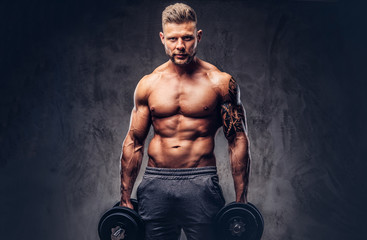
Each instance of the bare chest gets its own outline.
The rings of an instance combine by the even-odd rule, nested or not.
[[[213,114],[217,109],[218,99],[218,95],[213,85],[207,80],[195,80],[191,81],[162,81],[153,88],[149,98],[149,106],[153,117],[167,117],[179,114],[189,117],[204,117]]]

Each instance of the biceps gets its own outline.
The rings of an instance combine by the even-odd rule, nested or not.
[[[227,139],[231,138],[234,135],[238,132],[243,132],[245,131],[245,127],[244,110],[242,104],[234,104],[230,102],[226,102],[221,105],[221,113],[224,133]]]

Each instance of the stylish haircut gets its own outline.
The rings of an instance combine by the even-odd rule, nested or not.
[[[162,28],[167,23],[178,23],[176,24],[187,22],[194,22],[196,26],[197,22],[197,18],[194,9],[187,5],[182,3],[175,3],[177,4],[170,5],[166,7],[162,13]]]

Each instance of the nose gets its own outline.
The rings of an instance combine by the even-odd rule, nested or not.
[[[183,41],[180,37],[177,42],[176,49],[181,51],[185,50],[185,46]]]

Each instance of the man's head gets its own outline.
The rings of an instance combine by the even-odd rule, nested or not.
[[[190,63],[196,54],[197,48],[197,44],[201,39],[202,34],[202,30],[197,30],[196,26],[197,22],[196,14],[194,10],[189,6],[181,3],[177,3],[166,7],[162,14],[162,24],[163,32],[160,32],[160,36],[162,43],[165,47],[166,54],[168,55],[173,63],[177,65],[185,65]]]

